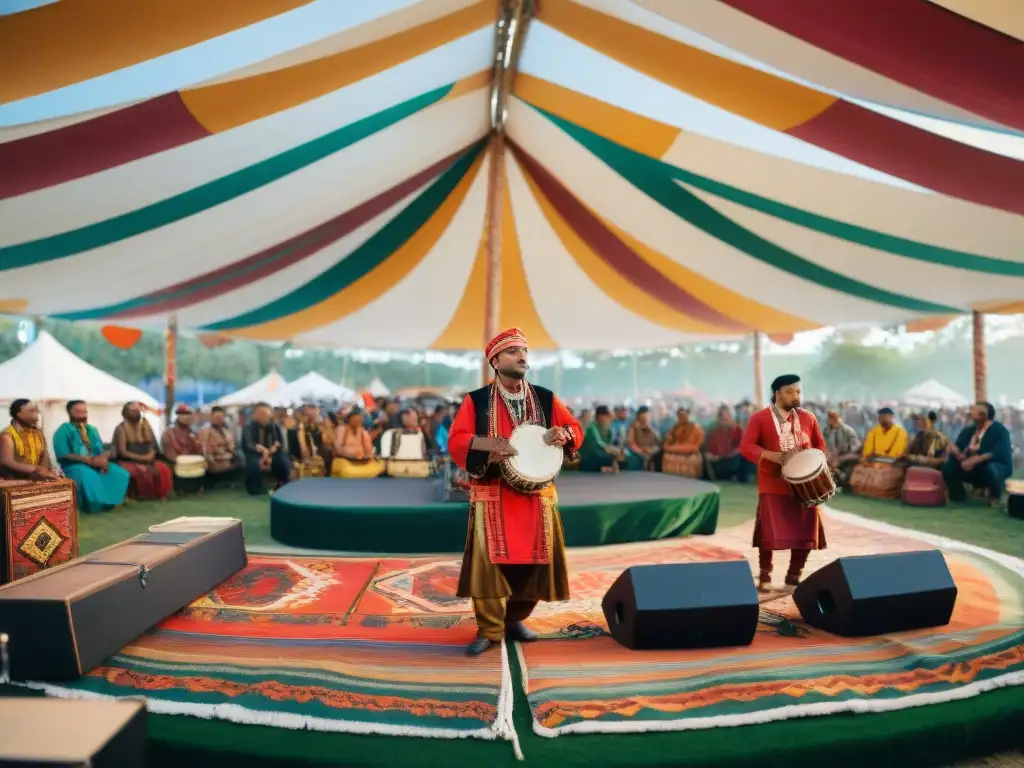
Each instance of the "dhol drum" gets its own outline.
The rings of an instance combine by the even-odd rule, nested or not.
[[[851,488],[856,495],[872,498],[883,499],[896,499],[900,498],[906,475],[906,466],[898,460],[885,458],[874,458],[859,462],[851,474],[850,483]]]
[[[205,457],[196,455],[183,455],[176,458],[174,471],[176,476],[183,479],[196,479],[204,477],[206,473],[206,461]]]
[[[790,456],[782,468],[782,475],[804,506],[816,506],[827,501],[836,493],[837,487],[829,469],[826,454],[820,450],[811,448],[803,450]]]
[[[562,466],[564,455],[563,447],[545,444],[544,435],[548,430],[544,427],[533,424],[525,424],[517,427],[513,432],[509,441],[512,447],[517,451],[516,455],[502,462],[501,467],[502,476],[506,483],[516,490],[526,493],[537,492],[551,485],[557,477]]]
[[[698,453],[690,454],[674,453],[666,451],[662,458],[662,469],[663,473],[698,479],[703,476],[704,462],[703,456]]]

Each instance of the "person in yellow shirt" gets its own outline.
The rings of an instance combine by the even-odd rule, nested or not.
[[[869,431],[863,445],[862,452],[863,458],[854,469],[850,477],[850,487],[856,495],[887,499],[899,498],[906,472],[906,465],[903,459],[907,446],[908,438],[904,428],[894,424],[894,412],[889,408],[883,408],[878,411],[878,424]]]
[[[902,458],[906,451],[908,439],[906,430],[901,426],[894,424],[894,413],[891,408],[885,407],[878,411],[878,424],[869,431],[864,442],[862,453],[865,459],[888,459],[893,460]]]

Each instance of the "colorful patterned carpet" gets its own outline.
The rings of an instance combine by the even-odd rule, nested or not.
[[[467,602],[454,599],[454,565],[406,559],[396,560],[251,556],[246,569],[130,645],[80,681],[67,686],[44,686],[47,692],[62,696],[147,696],[151,711],[300,729],[438,737],[512,738],[510,680],[506,657],[500,652],[469,660],[463,650],[475,633]]]
[[[861,639],[840,638],[804,625],[788,593],[762,599],[759,630],[751,647],[694,651],[648,652],[626,650],[608,637],[600,606],[601,597],[626,564],[747,559],[756,566],[756,552],[750,548],[752,524],[723,531],[713,536],[572,552],[573,601],[550,606],[533,626],[553,639],[518,647],[536,732],[546,736],[574,733],[665,731],[728,726],[842,712],[879,712],[964,698],[1005,685],[1024,684],[1024,562],[963,545],[892,528],[834,511],[827,519],[829,550],[811,554],[809,572],[840,556],[942,548],[960,593],[951,625],[937,629]]]
[[[838,556],[942,547],[960,590],[952,625],[939,629],[855,641],[831,636],[803,625],[789,595],[773,595],[762,602],[760,629],[751,648],[632,653],[607,637],[599,601],[623,568],[635,564],[750,559],[750,525],[699,537],[569,551],[573,601],[541,605],[529,623],[545,639],[518,649],[536,732],[546,736],[577,732],[680,730],[744,724],[831,713],[883,711],[967,697],[999,686],[1024,683],[1024,562],[878,524],[833,511],[828,517],[830,549],[813,554],[809,568],[818,568]],[[462,652],[475,630],[468,603],[454,597],[458,560],[252,556],[248,568],[129,646],[103,666],[72,686],[43,688],[61,696],[148,696],[152,711],[300,729],[456,738],[465,736],[516,741],[511,714],[511,678],[504,650],[470,660]]]

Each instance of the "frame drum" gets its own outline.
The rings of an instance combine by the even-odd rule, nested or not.
[[[206,472],[206,461],[205,457],[196,455],[184,455],[178,457],[175,463],[175,475],[184,479],[193,479],[205,477]]]
[[[782,475],[804,506],[816,506],[827,501],[836,493],[837,487],[829,469],[826,455],[820,450],[811,448],[803,450],[791,456],[782,467]]]
[[[537,492],[553,483],[563,465],[564,451],[562,447],[545,444],[544,439],[547,428],[533,424],[525,424],[517,427],[513,432],[509,441],[512,447],[517,451],[516,455],[502,462],[501,467],[502,476],[506,483],[514,489],[526,493]]]

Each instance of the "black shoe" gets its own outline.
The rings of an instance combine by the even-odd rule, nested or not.
[[[497,644],[485,637],[479,635],[466,647],[466,654],[470,656],[477,656],[489,650],[493,646]]]
[[[506,636],[511,639],[521,642],[532,642],[538,639],[537,634],[528,629],[522,621],[509,623],[506,627]]]

